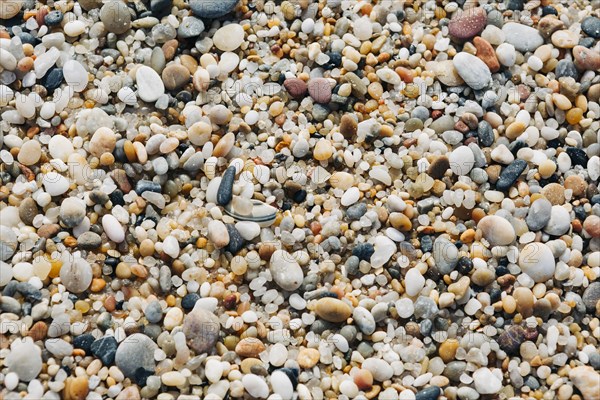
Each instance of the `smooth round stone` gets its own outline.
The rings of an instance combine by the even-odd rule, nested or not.
[[[71,141],[64,136],[60,135],[54,135],[50,140],[48,144],[48,149],[51,157],[67,162],[69,157],[74,151]]]
[[[306,83],[302,80],[297,78],[288,78],[283,82],[284,87],[292,97],[300,99],[304,97],[308,91],[308,87]]]
[[[189,4],[194,14],[201,18],[213,19],[218,18],[227,14],[233,11],[239,0],[222,0],[218,1],[208,0],[190,0]]]
[[[468,175],[471,170],[474,166],[475,160],[474,155],[472,151],[469,147],[465,146],[461,146],[452,151],[449,157],[450,168],[454,174],[460,176],[464,176]]]
[[[6,357],[4,363],[8,368],[9,371],[17,374],[20,381],[29,382],[36,378],[42,369],[42,362],[41,349],[31,341],[25,341],[13,347]]]
[[[69,60],[64,63],[63,69],[63,74],[68,85],[73,88],[74,92],[82,92],[87,87],[88,81],[88,73],[84,67],[81,63],[75,60]]]
[[[222,51],[234,51],[243,43],[244,39],[244,31],[241,25],[233,23],[222,27],[216,31],[213,37],[213,42],[216,48]]]
[[[63,200],[60,207],[60,220],[65,226],[69,228],[73,228],[81,224],[86,214],[86,208],[84,203],[82,200],[72,197]]]
[[[526,220],[527,225],[531,231],[538,231],[545,227],[550,219],[551,215],[552,205],[547,199],[543,198],[539,198],[530,206]]]
[[[582,30],[589,36],[596,39],[600,39],[600,18],[593,16],[589,16],[584,19],[581,24]]]
[[[19,213],[19,217],[24,224],[31,226],[35,217],[38,213],[37,202],[30,197],[26,197],[20,204],[18,209]]]
[[[554,256],[549,247],[542,243],[536,243],[538,242],[526,244],[519,254],[518,264],[522,271],[531,277],[536,283],[544,282],[553,277],[556,267]]]
[[[149,337],[140,333],[135,333],[124,340],[117,349],[115,356],[115,364],[127,378],[135,379],[141,369],[146,373],[150,375],[154,373],[155,367],[154,353],[158,348],[157,344]]]
[[[572,48],[577,45],[580,39],[579,34],[569,30],[560,30],[553,33],[551,37],[551,40],[554,45],[559,48]]]
[[[464,52],[459,52],[453,59],[453,64],[461,78],[464,80],[467,85],[474,89],[479,90],[489,85],[491,78],[491,73],[488,66],[479,58],[468,53]]]
[[[394,374],[394,370],[390,366],[385,360],[378,358],[366,358],[362,364],[361,368],[370,371],[376,381],[382,382],[387,380],[391,378]]]
[[[514,22],[509,22],[503,25],[502,30],[505,35],[506,42],[514,46],[515,49],[523,53],[527,52],[531,52],[535,50],[545,42],[539,31],[534,28]]]
[[[100,11],[100,19],[108,31],[117,35],[125,32],[131,27],[131,16],[129,9],[125,3],[119,0],[112,0],[104,3]]]
[[[205,25],[200,19],[193,17],[185,17],[182,21],[178,29],[178,38],[186,39],[199,36],[205,29]]]
[[[186,337],[188,344],[198,355],[204,353],[210,352],[214,347],[219,338],[220,328],[219,319],[211,312],[203,308],[195,307],[190,313],[185,316],[183,324],[183,331]]]
[[[598,303],[600,300],[600,282],[592,282],[585,290],[582,296],[582,300],[588,312],[594,312],[597,308]]]
[[[283,289],[289,291],[295,290],[301,286],[304,278],[304,272],[294,257],[284,250],[276,250],[272,255],[270,261],[270,266],[269,268],[276,284]]]
[[[222,248],[228,245],[230,240],[229,233],[225,225],[222,221],[216,220],[211,220],[208,225],[208,239],[214,244],[216,248]]]
[[[154,102],[165,93],[165,87],[161,78],[155,70],[147,66],[140,66],[136,71],[136,82],[139,96],[143,101],[150,102]]]
[[[516,53],[515,46],[512,44],[506,42],[499,45],[496,49],[496,55],[499,61],[502,65],[506,67],[510,67],[514,65],[516,61]]]
[[[95,132],[90,141],[89,146],[89,150],[91,154],[97,157],[101,156],[104,153],[112,153],[116,145],[116,136],[113,130],[105,127],[101,127]]]
[[[596,238],[600,237],[600,217],[596,215],[590,215],[584,220],[583,224],[583,228],[592,238]]]
[[[174,90],[182,87],[190,81],[190,73],[188,69],[184,66],[180,64],[170,64],[163,70],[162,75],[162,80],[166,89],[169,90]]]
[[[449,34],[457,39],[466,40],[475,36],[481,32],[486,25],[487,19],[487,15],[484,9],[479,7],[471,8],[463,12],[458,13],[449,21],[448,26]]]
[[[322,319],[326,321],[337,323],[343,322],[347,320],[350,316],[352,312],[349,306],[344,302],[338,299],[333,298],[329,297],[325,297],[318,300],[315,309],[315,313]]]
[[[271,375],[271,385],[274,393],[278,395],[283,399],[289,399],[293,398],[294,392],[294,387],[289,377],[284,371],[280,370],[275,370]]]
[[[35,165],[39,160],[41,156],[41,147],[40,143],[36,140],[29,140],[22,145],[19,151],[17,159],[19,162],[27,166]]]
[[[261,399],[266,399],[269,395],[269,388],[267,384],[263,378],[257,375],[249,373],[243,376],[242,381],[244,388],[252,398]]]
[[[495,215],[483,217],[479,222],[477,228],[481,230],[484,238],[493,246],[505,246],[510,244],[517,238],[513,227],[510,222],[503,218]]]
[[[69,187],[69,180],[63,176],[53,172],[46,174],[42,177],[42,182],[47,193],[51,196],[58,196],[63,194],[68,191]]]
[[[88,289],[92,281],[93,275],[92,269],[89,263],[85,259],[77,258],[70,263],[65,263],[60,270],[60,274],[61,282],[69,292],[76,293],[81,293]]]
[[[108,237],[108,238],[116,243],[120,243],[124,241],[125,237],[125,232],[119,221],[111,214],[105,214],[102,219],[102,224],[104,231]]]
[[[102,240],[101,236],[93,232],[89,231],[83,233],[77,237],[77,241],[78,247],[86,250],[90,250],[98,248],[102,244]]]
[[[600,55],[597,51],[578,45],[573,48],[573,53],[575,60],[575,66],[581,70],[596,70],[600,69]]]
[[[61,23],[64,17],[64,14],[60,11],[56,10],[48,13],[44,18],[44,22],[49,26],[55,26]]]
[[[331,87],[328,80],[325,78],[313,78],[308,82],[307,89],[309,94],[315,102],[325,104],[331,102]]]
[[[554,205],[551,210],[551,216],[544,230],[548,234],[555,236],[559,236],[564,234],[569,231],[571,221],[569,213],[565,208],[559,205]]]

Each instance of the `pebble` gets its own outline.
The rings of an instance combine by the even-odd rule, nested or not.
[[[40,348],[30,341],[25,341],[20,344],[13,347],[11,352],[7,356],[4,361],[4,365],[8,367],[9,372],[15,373],[20,381],[29,382],[38,377],[38,376],[42,369],[42,358]]]
[[[39,160],[41,156],[41,148],[40,143],[34,140],[31,140],[24,143],[20,150],[17,158],[19,162],[27,166],[35,165]]]
[[[90,347],[92,354],[100,359],[104,365],[110,365],[114,363],[115,357],[117,350],[118,344],[116,340],[113,336],[106,336],[93,342]]]
[[[194,14],[201,18],[214,19],[221,17],[233,11],[237,4],[239,0],[225,0],[217,2],[212,1],[208,0],[190,0],[189,5],[192,10]]]
[[[538,231],[542,229],[547,225],[549,221],[551,216],[552,204],[548,200],[544,198],[540,198],[535,201],[530,207],[526,218],[526,222],[528,226],[531,231]]]
[[[305,82],[300,79],[296,78],[287,78],[283,84],[285,88],[292,97],[299,99],[305,97],[308,91],[308,86]],[[329,84],[327,81],[327,85],[329,88]],[[329,96],[329,100],[332,98]]]
[[[219,338],[220,328],[219,319],[211,312],[202,308],[196,307],[184,317],[183,326],[183,332],[185,335],[189,346],[198,354],[209,352],[213,349]]]
[[[102,226],[108,238],[116,243],[120,243],[124,241],[125,237],[125,233],[122,226],[119,222],[112,214],[107,214],[102,217]]]
[[[125,3],[119,0],[111,0],[105,3],[100,10],[100,19],[104,25],[105,28],[110,32],[118,35],[126,32],[131,26],[131,14],[129,13],[129,9]]]
[[[482,31],[486,25],[487,21],[487,15],[484,9],[480,7],[475,7],[469,9],[466,11],[455,14],[448,24],[449,34],[458,39],[465,40],[471,39]]]
[[[304,274],[300,266],[293,256],[284,250],[276,250],[271,256],[269,264],[269,268],[276,284],[283,289],[289,291],[293,291],[300,287],[304,278]]]
[[[544,39],[541,35],[538,30],[529,26],[513,22],[508,22],[502,26],[502,30],[505,35],[506,42],[512,45],[518,51],[523,53],[534,51],[544,43]]]
[[[226,247],[230,240],[228,230],[223,222],[216,220],[211,220],[208,226],[208,239],[214,244],[216,248],[221,248]]]
[[[223,175],[221,182],[218,189],[217,196],[217,203],[220,205],[224,205],[228,204],[231,200],[233,195],[232,194],[233,187],[235,176],[236,170],[234,166],[228,167]]]
[[[455,175],[462,176],[468,175],[474,165],[475,160],[473,152],[466,146],[460,146],[453,150],[449,157],[450,168]]]
[[[331,87],[327,79],[323,78],[313,78],[307,83],[307,88],[309,95],[313,98],[315,102],[327,104],[331,101]]]
[[[88,289],[92,282],[93,276],[92,266],[83,258],[76,258],[70,262],[64,264],[60,270],[60,276],[61,282],[69,292],[76,293],[81,293]]]
[[[473,372],[473,379],[475,387],[478,393],[483,394],[494,394],[499,393],[502,388],[502,382],[490,369],[486,368],[480,368]]]
[[[162,82],[164,83],[164,87],[168,90],[174,90],[178,89],[182,87],[190,81],[190,73],[188,69],[184,66],[179,64],[169,64],[162,72]]]
[[[491,78],[490,68],[480,59],[466,52],[459,52],[453,59],[454,66],[462,79],[472,88],[478,90],[485,88],[489,85]]]
[[[600,18],[592,16],[587,16],[589,17],[584,18],[581,24],[581,28],[585,34],[593,38],[598,39],[600,38]]]
[[[165,87],[159,74],[148,66],[140,66],[136,71],[136,80],[138,96],[144,101],[149,102],[154,102],[165,93]]]
[[[352,312],[350,308],[347,304],[340,300],[329,297],[325,297],[317,301],[315,311],[318,316],[324,320],[331,322],[338,323],[346,321],[350,316]]]
[[[182,21],[178,28],[178,37],[182,39],[187,39],[199,36],[205,30],[205,26],[201,19],[193,17],[185,17]],[[193,4],[193,2],[189,5]]]
[[[502,191],[506,191],[510,189],[520,176],[527,167],[527,162],[521,159],[517,159],[509,163],[507,167],[503,169],[496,184],[496,188]]]
[[[553,277],[556,267],[556,266],[552,252],[545,244],[539,243],[529,243],[523,247],[519,254],[519,266],[523,272],[530,276],[535,282],[544,282]]]
[[[600,392],[600,374],[591,367],[587,366],[579,366],[570,370],[569,377],[574,384],[581,393],[584,400],[595,400]]]
[[[571,219],[568,211],[562,206],[558,205],[552,206],[550,219],[545,227],[544,232],[555,236],[559,236],[569,231],[571,224]]]
[[[600,300],[600,282],[592,282],[588,286],[583,293],[582,298],[583,303],[589,312],[595,312],[598,308],[598,303]]]
[[[213,37],[213,42],[216,48],[222,51],[233,51],[237,49],[243,43],[244,39],[244,31],[241,25],[233,23],[232,24],[226,25],[216,31]]]
[[[158,348],[155,342],[147,336],[141,333],[134,333],[123,340],[118,347],[115,356],[115,364],[125,376],[135,381],[141,370],[148,375],[154,374],[155,366],[154,353]]]
[[[65,227],[69,228],[73,228],[81,224],[86,215],[86,209],[85,205],[81,200],[74,198],[67,198],[62,201],[60,208],[60,220]]]

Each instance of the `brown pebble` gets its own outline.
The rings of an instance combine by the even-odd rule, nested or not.
[[[38,321],[31,327],[29,331],[29,335],[34,341],[43,340],[46,336],[48,329],[46,323],[42,321]]]
[[[358,386],[359,390],[366,391],[370,390],[373,385],[373,377],[372,373],[368,370],[364,369],[359,369],[354,376],[354,383]]]
[[[458,340],[454,339],[448,339],[440,345],[438,353],[444,362],[447,363],[454,360],[457,351],[459,346]]]
[[[534,297],[532,292],[529,288],[523,287],[519,287],[514,290],[513,295],[516,301],[517,307],[517,311],[525,318],[530,317],[533,313]]]
[[[592,49],[589,49],[583,46],[574,46],[573,51],[574,61],[576,67],[581,70],[589,70],[594,71],[600,69],[600,54]]]
[[[348,138],[352,138],[356,134],[357,130],[357,126],[358,124],[356,120],[352,115],[348,114],[344,114],[341,119],[340,124],[340,132],[344,137]]]
[[[571,175],[565,179],[564,186],[567,189],[572,189],[574,197],[580,197],[584,195],[587,188],[587,184],[585,180],[578,175]]]
[[[500,65],[498,60],[494,49],[490,43],[481,37],[478,36],[474,38],[473,43],[477,51],[476,56],[479,58],[487,65],[491,72],[496,72],[500,69]]]
[[[318,316],[322,319],[327,321],[339,323],[344,321],[348,319],[351,314],[351,310],[349,306],[344,302],[338,299],[336,299],[329,297],[318,299],[316,306],[315,311]]]
[[[244,338],[236,345],[235,350],[236,354],[242,357],[250,357],[257,358],[266,348],[260,339],[256,338]]]
[[[40,227],[37,232],[38,236],[45,238],[51,238],[55,236],[60,230],[60,226],[57,224],[45,224]]]
[[[565,188],[563,185],[556,183],[550,183],[541,190],[541,194],[545,197],[554,205],[560,205],[564,204],[565,200],[564,192]]]
[[[289,78],[284,81],[284,87],[292,97],[297,98],[301,98],[305,97],[308,89],[306,83],[300,79],[296,78]]]
[[[69,377],[65,382],[65,386],[63,391],[64,399],[67,400],[84,400],[87,396],[89,392],[88,379],[84,376],[77,377]]]
[[[177,50],[178,46],[178,41],[175,39],[171,39],[163,44],[162,48],[165,58],[167,61],[171,60],[174,56]]]
[[[436,179],[440,179],[444,176],[446,172],[450,167],[449,160],[447,156],[443,155],[436,158],[430,165],[427,172],[432,178]]]

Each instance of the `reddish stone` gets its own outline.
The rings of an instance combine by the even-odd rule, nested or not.
[[[303,81],[297,78],[289,78],[285,80],[283,85],[290,95],[295,98],[302,98],[306,96],[307,90],[307,84]]]
[[[309,81],[307,86],[309,95],[312,97],[315,102],[320,103],[329,103],[331,100],[331,86],[326,78],[314,78]]]
[[[574,62],[576,67],[581,70],[600,70],[600,54],[596,51],[587,48],[583,46],[578,46],[573,47]]]
[[[474,38],[473,43],[477,50],[476,56],[482,60],[488,67],[492,73],[496,72],[500,69],[500,65],[493,47],[490,43],[481,37],[478,36]]]
[[[450,21],[448,26],[450,35],[457,39],[466,40],[475,36],[483,30],[487,22],[487,15],[484,9],[477,6],[476,8],[472,8],[455,15]]]

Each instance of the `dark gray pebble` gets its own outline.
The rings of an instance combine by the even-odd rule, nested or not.
[[[229,242],[227,246],[226,245],[226,250],[234,255],[238,253],[243,247],[245,242],[239,232],[234,225],[230,224],[226,224],[226,227],[229,234]]]
[[[582,21],[581,26],[582,30],[589,36],[596,39],[600,38],[600,18],[598,18],[593,16],[589,16]]]
[[[229,166],[223,175],[221,182],[218,189],[217,196],[217,203],[223,206],[227,205],[232,199],[232,193],[236,170],[234,166]]]
[[[227,14],[233,11],[239,0],[221,0],[217,1],[213,0],[190,0],[189,5],[195,15],[201,18],[206,18],[211,19],[218,18]]]
[[[477,131],[479,142],[482,146],[487,147],[491,146],[494,142],[495,137],[494,136],[493,130],[490,124],[487,121],[483,120],[479,122]]]
[[[114,363],[116,351],[118,345],[116,339],[112,336],[107,336],[97,340],[92,343],[90,348],[93,355],[97,357],[101,360],[103,364],[108,366]]]
[[[135,192],[139,195],[143,195],[141,194],[145,192],[148,191],[159,193],[161,193],[161,185],[152,181],[146,180],[139,180],[138,182],[137,180],[135,187]]]
[[[346,214],[349,219],[353,221],[358,220],[367,212],[367,208],[366,204],[362,203],[358,203],[353,205],[348,208]]]
[[[435,386],[431,386],[429,387],[424,389],[416,393],[415,400],[436,400],[442,394],[442,390],[439,387]]]
[[[516,181],[526,168],[527,166],[527,162],[521,159],[517,159],[512,162],[502,171],[498,180],[495,187],[499,190],[504,191],[508,190]]]

